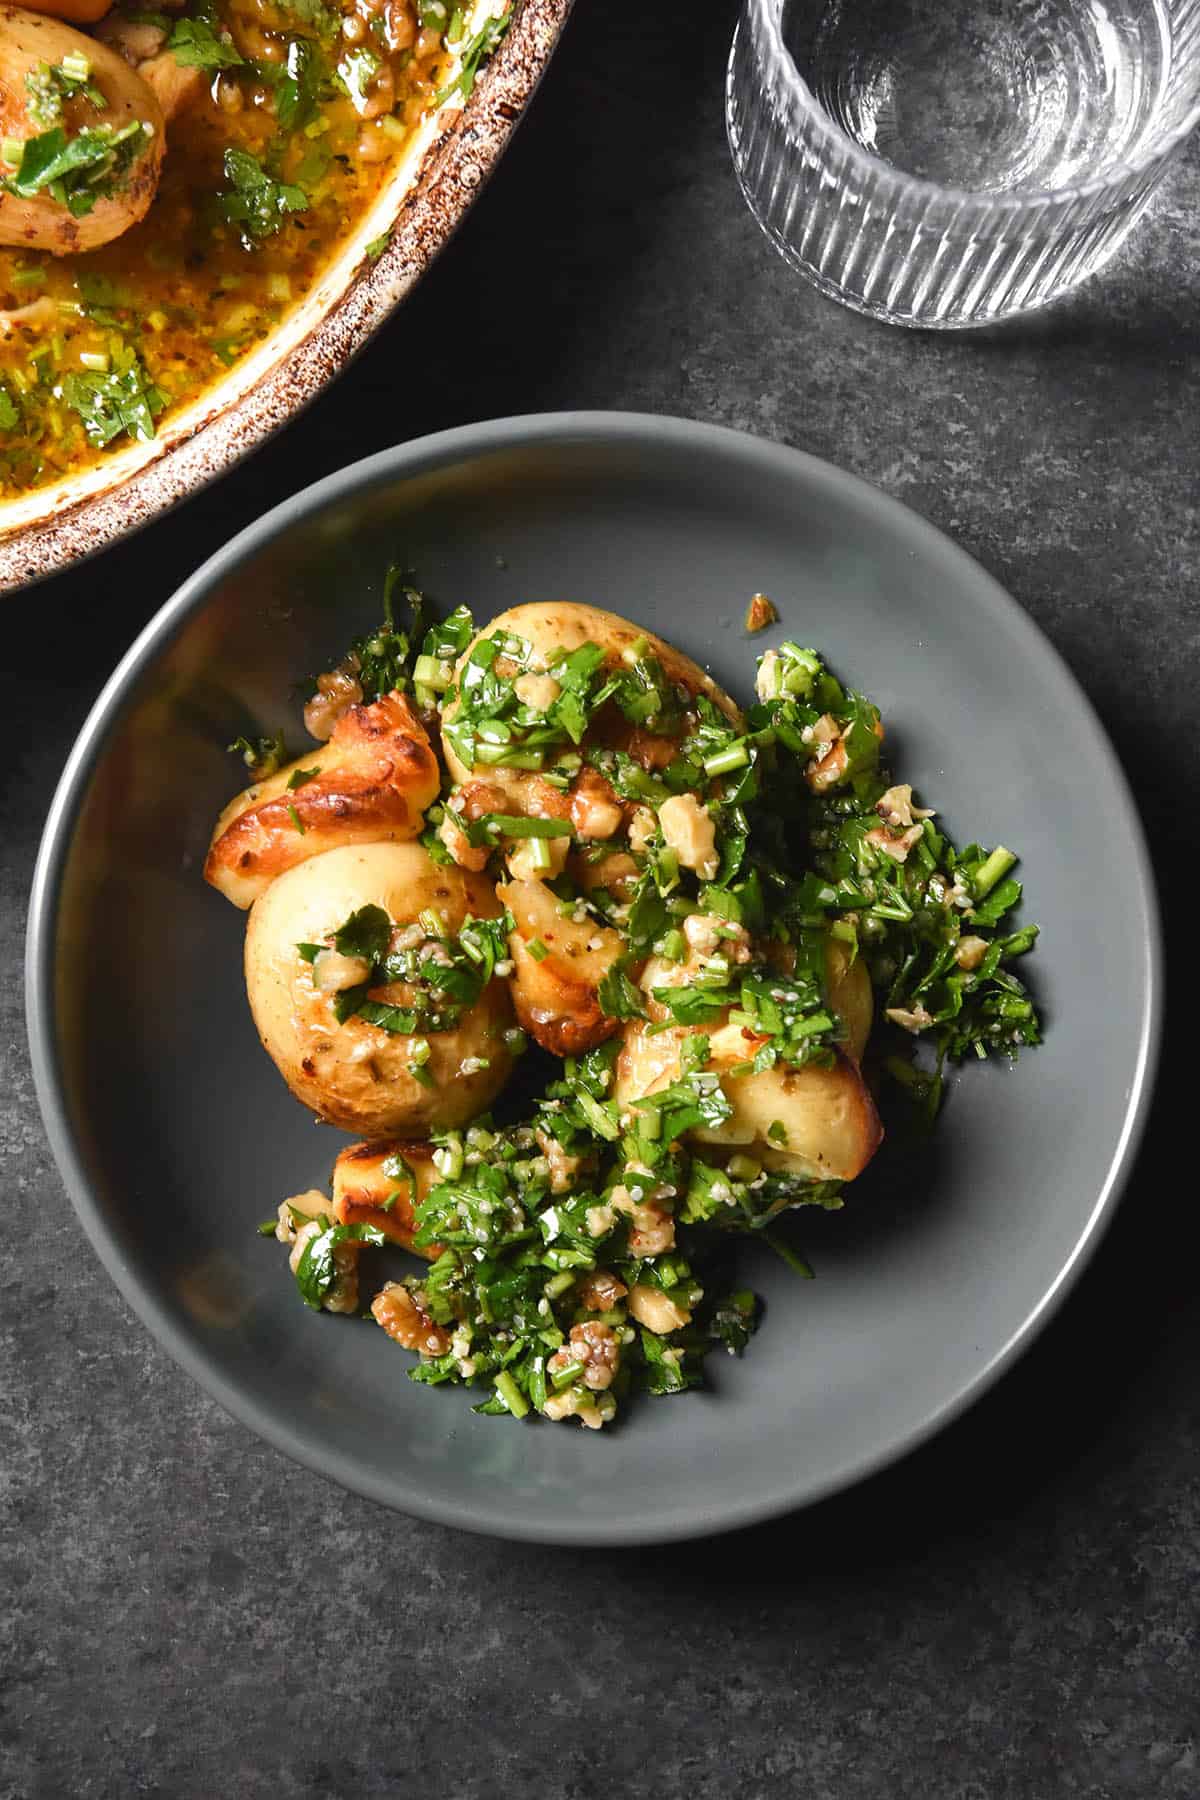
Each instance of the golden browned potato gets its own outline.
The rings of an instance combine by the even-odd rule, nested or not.
[[[364,1142],[349,1146],[339,1154],[333,1169],[331,1214],[340,1224],[366,1223],[376,1226],[393,1242],[433,1261],[439,1253],[437,1246],[416,1251],[412,1241],[415,1230],[414,1210],[441,1178],[433,1162],[433,1146],[424,1140],[391,1139],[380,1142]]]
[[[882,1140],[882,1128],[869,1090],[851,1058],[839,1053],[832,1067],[809,1065],[795,1070],[781,1064],[757,1074],[734,1076],[728,1070],[750,1059],[758,1040],[748,1045],[740,1027],[726,1025],[709,1033],[710,1056],[706,1067],[718,1074],[733,1113],[716,1128],[697,1128],[691,1135],[696,1141],[748,1152],[770,1169],[816,1180],[852,1180],[865,1168]],[[615,1097],[624,1105],[662,1088],[681,1077],[682,1044],[695,1028],[671,1027],[652,1036],[643,1021],[627,1023],[616,1068]],[[767,1137],[772,1125],[781,1126],[786,1136],[785,1148],[777,1148]]]
[[[734,1075],[728,1071],[751,1060],[762,1039],[743,1027],[725,1022],[704,1029],[709,1041],[708,1068],[719,1075],[733,1114],[721,1126],[692,1132],[696,1141],[747,1151],[770,1169],[820,1180],[852,1180],[868,1164],[883,1136],[873,1100],[858,1067],[872,1023],[873,996],[867,968],[837,939],[827,943],[827,1003],[845,1027],[848,1043],[829,1068],[815,1064],[796,1069],[781,1064],[756,1074]],[[636,1020],[626,1026],[616,1072],[615,1095],[624,1103],[656,1091],[680,1078],[683,1045],[696,1027],[671,1026],[651,1032],[646,1024]],[[652,959],[641,976],[644,990],[687,983],[692,964],[678,965]],[[670,1016],[653,998],[647,1007],[659,1025]],[[771,1126],[782,1127],[786,1142],[780,1145],[768,1136]]]
[[[103,107],[80,95],[63,101],[63,126],[71,140],[85,129],[142,127],[141,135],[130,136],[134,159],[108,192],[98,195],[90,210],[76,216],[45,187],[25,198],[0,186],[0,245],[18,246],[59,256],[91,250],[116,238],[145,215],[156,191],[165,147],[163,110],[153,91],[116,52],[46,13],[59,10],[0,7],[0,140],[19,145],[48,128],[29,113],[26,78],[45,66],[61,65],[65,56],[87,64],[89,83],[104,97]]]
[[[541,602],[522,604],[498,616],[474,638],[456,667],[460,672],[476,643],[500,631],[513,633],[528,642],[543,666],[559,651],[571,652],[589,641],[606,650],[609,664],[618,665],[625,651],[641,640],[659,660],[669,679],[695,696],[703,695],[719,707],[731,721],[741,724],[741,713],[732,700],[701,667],[663,639],[618,615],[590,606],[567,602]],[[618,714],[604,720],[598,741],[629,749],[651,765],[655,759],[670,761],[673,750],[669,740],[655,738],[652,733],[635,730]],[[491,767],[478,771],[519,801],[530,779],[523,771]],[[443,747],[448,768],[456,781],[465,782],[470,774],[443,737]],[[443,719],[451,723],[457,707],[451,703]]]
[[[410,1035],[388,1031],[355,1015],[338,1024],[334,1009],[337,992],[364,979],[364,967],[332,951],[310,964],[296,946],[325,944],[350,916],[366,905],[382,907],[402,932],[427,908],[439,913],[446,935],[455,935],[468,916],[497,917],[501,910],[491,884],[480,875],[436,864],[419,844],[376,843],[328,850],[277,877],[252,908],[246,931],[245,968],[250,1005],[263,1043],[296,1096],[323,1119],[366,1138],[401,1137],[416,1140],[463,1123],[489,1107],[509,1073],[512,1057],[504,1037],[513,1022],[506,983],[495,977],[453,1028]],[[413,989],[398,982],[371,991],[371,999],[403,1006],[412,1004]],[[430,1052],[422,1067],[430,1085],[413,1074],[414,1050],[424,1040]]]
[[[213,833],[204,871],[206,879],[239,907],[249,907],[280,874],[335,847],[376,842],[398,842],[415,838],[423,828],[425,811],[439,792],[437,761],[422,724],[403,695],[391,693],[368,705],[353,706],[341,716],[328,740],[268,778],[245,789],[222,811]],[[297,787],[290,785],[300,769],[313,774]]]
[[[582,922],[561,914],[555,894],[539,880],[520,880],[498,886],[497,899],[511,911],[516,927],[509,940],[514,967],[511,987],[513,1002],[520,1024],[544,1048],[559,1056],[577,1055],[607,1039],[618,1024],[603,1013],[598,998],[599,983],[620,957],[624,947],[620,934],[589,917]],[[538,961],[528,945],[540,943],[548,953]]]

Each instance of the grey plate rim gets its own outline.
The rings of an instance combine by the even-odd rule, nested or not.
[[[575,1547],[651,1545],[738,1530],[813,1504],[862,1481],[916,1450],[980,1399],[1031,1345],[1069,1295],[1109,1224],[1142,1140],[1152,1098],[1163,1032],[1163,942],[1157,887],[1141,820],[1121,766],[1094,708],[1062,657],[1016,600],[968,553],[924,517],[867,481],[814,455],[730,428],[663,415],[594,410],[523,415],[456,427],[388,449],[337,470],[282,502],[213,553],[147,623],[98,694],[63,771],[45,822],[30,894],[25,969],[26,1014],[35,1091],[57,1168],[91,1246],[128,1304],[172,1357],[227,1413],[293,1460],[348,1490],[410,1516],[488,1536]],[[912,546],[934,546],[963,572],[984,611],[1001,615],[1027,651],[1051,672],[1109,774],[1145,910],[1144,992],[1135,1075],[1105,1180],[1073,1248],[1019,1328],[916,1426],[889,1438],[849,1466],[797,1483],[793,1492],[752,1497],[713,1516],[700,1495],[670,1525],[634,1514],[600,1528],[514,1524],[498,1531],[483,1504],[431,1505],[416,1483],[343,1474],[319,1442],[248,1398],[180,1335],[156,1292],[124,1261],[91,1187],[72,1132],[60,1079],[54,1018],[53,959],[60,886],[79,802],[128,689],[220,579],[308,513],[377,482],[421,474],[483,454],[538,444],[648,443],[680,452],[707,447],[754,466],[834,489],[872,511]]]

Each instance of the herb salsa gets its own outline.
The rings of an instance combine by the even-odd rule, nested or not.
[[[217,822],[206,875],[250,916],[245,955],[249,996],[264,1044],[295,1093],[320,1116],[365,1135],[336,1158],[331,1191],[292,1196],[260,1229],[287,1245],[300,1296],[310,1308],[357,1314],[363,1252],[392,1245],[416,1252],[426,1266],[380,1285],[364,1314],[415,1357],[413,1380],[479,1389],[479,1412],[605,1425],[628,1395],[674,1395],[701,1384],[711,1350],[741,1351],[760,1322],[756,1296],[737,1282],[733,1251],[746,1238],[767,1243],[802,1277],[812,1274],[790,1228],[804,1208],[836,1209],[890,1132],[935,1127],[947,1063],[1013,1056],[1041,1039],[1037,1011],[1015,968],[1036,942],[1037,927],[1011,923],[1022,892],[1007,848],[957,847],[913,791],[885,768],[880,711],[791,638],[758,657],[755,700],[745,711],[674,647],[614,615],[566,603],[519,606],[479,632],[464,608],[431,625],[411,588],[412,626],[397,625],[388,584],[385,621],[315,683],[305,717],[323,745],[288,765],[277,738],[233,745],[259,777]],[[317,835],[330,817],[347,822],[340,847]],[[440,741],[439,790],[422,756]],[[770,623],[761,604],[747,618],[748,632]]]

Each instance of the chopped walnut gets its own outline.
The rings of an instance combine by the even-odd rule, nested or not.
[[[458,866],[474,872],[481,872],[486,866],[490,853],[487,846],[472,846],[454,811],[448,805],[438,829],[438,836],[454,861]]]
[[[361,704],[364,698],[361,686],[356,678],[358,666],[357,656],[330,672],[320,675],[317,679],[317,692],[307,702],[304,709],[304,724],[310,734],[320,741],[328,741],[339,719],[353,706]]]
[[[642,1257],[652,1257],[673,1249],[675,1242],[675,1222],[673,1216],[652,1201],[636,1201],[625,1186],[621,1185],[614,1188],[609,1195],[609,1202],[614,1211],[630,1216],[629,1246],[632,1253]]]
[[[910,852],[923,837],[923,824],[918,822],[898,836],[894,835],[884,826],[876,827],[866,834],[865,841],[900,864],[905,862]]]
[[[278,1209],[275,1237],[278,1242],[289,1245],[295,1242],[298,1228],[295,1221],[295,1213],[303,1213],[308,1219],[330,1211],[330,1200],[321,1190],[310,1189],[281,1203]]]
[[[752,960],[749,935],[743,927],[729,924],[713,915],[693,913],[683,921],[683,934],[691,950],[698,955],[707,956],[721,948],[731,961],[740,965]]]
[[[777,697],[777,681],[776,670],[780,660],[777,651],[769,650],[760,658],[756,675],[755,687],[758,699],[765,703]]]
[[[804,773],[805,781],[813,792],[821,793],[836,785],[846,774],[849,764],[849,758],[842,736],[829,736],[830,727],[836,734],[838,727],[830,715],[824,715],[813,728],[813,741],[819,746],[825,746],[808,765]]]
[[[623,822],[623,808],[614,790],[604,776],[593,768],[585,767],[571,785],[570,816],[576,833],[581,839],[601,841],[615,837]]]
[[[548,1395],[542,1409],[543,1416],[554,1421],[560,1421],[573,1417],[577,1418],[581,1424],[590,1429],[600,1429],[606,1420],[594,1401],[572,1389],[559,1395]]]
[[[600,1321],[589,1321],[571,1328],[568,1343],[551,1356],[546,1365],[546,1373],[554,1378],[575,1363],[582,1362],[582,1380],[589,1391],[598,1392],[610,1387],[617,1372],[620,1360],[620,1346],[611,1328]]]
[[[540,840],[522,839],[505,853],[509,871],[514,880],[528,880],[549,881],[560,875],[565,867],[570,847],[570,838],[563,836]],[[544,846],[549,858],[548,866],[536,859],[540,852],[534,849],[535,842]]]
[[[627,835],[631,851],[638,856],[644,855],[649,844],[658,833],[658,824],[654,814],[648,807],[638,805],[629,822]]]
[[[363,957],[343,955],[335,949],[321,949],[313,964],[313,981],[318,990],[325,993],[337,993],[365,982],[371,974],[372,964]]]
[[[745,617],[745,630],[751,634],[759,632],[771,624],[778,622],[779,614],[772,601],[765,594],[755,593],[750,600]]]
[[[577,1291],[580,1304],[589,1311],[608,1311],[627,1295],[628,1289],[613,1272],[605,1269],[596,1269],[583,1277]]]
[[[667,1334],[682,1327],[689,1322],[691,1315],[689,1310],[678,1305],[660,1290],[639,1283],[634,1286],[629,1295],[629,1311],[636,1320],[659,1334]]]
[[[980,966],[988,950],[988,941],[973,934],[960,937],[956,951],[956,961],[959,967],[968,972],[972,972]]]
[[[918,1003],[913,1009],[895,1008],[886,1009],[886,1017],[894,1023],[913,1034],[917,1034],[933,1025],[935,1021],[926,1009]]]
[[[712,881],[718,873],[720,862],[715,845],[715,826],[706,806],[697,800],[692,793],[671,796],[660,804],[658,818],[665,842],[677,855],[682,865],[694,871],[703,881]]]
[[[372,1315],[388,1336],[404,1348],[417,1352],[423,1357],[441,1357],[450,1347],[452,1334],[433,1320],[425,1309],[423,1295],[399,1283],[389,1282],[371,1303]]]
[[[553,1135],[539,1126],[533,1133],[549,1167],[551,1193],[564,1193],[571,1189],[582,1164],[583,1158],[568,1154]]]
[[[888,826],[897,831],[909,828],[914,822],[935,816],[933,809],[915,807],[912,803],[912,788],[910,784],[898,784],[889,788],[876,803],[875,810]]]
[[[563,692],[561,686],[551,675],[538,673],[527,673],[518,677],[513,684],[515,694],[523,705],[538,713],[546,713]]]

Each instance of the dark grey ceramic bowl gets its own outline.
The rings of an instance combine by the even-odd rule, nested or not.
[[[1077,1276],[1113,1208],[1145,1116],[1159,1035],[1160,953],[1153,884],[1139,824],[1109,745],[1070,674],[1022,612],[975,563],[919,518],[853,477],[778,446],[680,421],[601,414],[520,419],[459,430],[378,456],[308,489],[220,551],[157,616],[122,662],[84,728],[51,811],[35,883],[27,969],[36,1081],[57,1158],[86,1231],[123,1293],[166,1346],[227,1408],[282,1450],[361,1493],[441,1522],[504,1535],[574,1543],[649,1542],[738,1526],[824,1496],[911,1448],[975,1399],[1030,1342]],[[279,1250],[253,1233],[283,1195],[324,1181],[340,1141],[293,1102],[256,1041],[240,979],[241,917],[199,879],[209,825],[238,778],[224,747],[237,732],[297,726],[289,687],[377,617],[382,573],[400,557],[440,602],[467,601],[482,619],[518,601],[561,596],[619,610],[672,638],[739,695],[748,692],[754,654],[782,633],[816,645],[881,704],[897,769],[934,799],[951,830],[1017,846],[1043,945],[1033,966],[1049,1039],[1015,1066],[974,1067],[952,1090],[932,1152],[911,1164],[884,1151],[843,1212],[813,1221],[806,1238],[819,1278],[804,1284],[754,1251],[745,1272],[767,1297],[766,1323],[742,1361],[720,1359],[712,1392],[638,1406],[605,1434],[474,1417],[468,1393],[427,1390],[405,1379],[406,1358],[372,1327],[310,1314],[299,1304]],[[779,633],[748,641],[740,623],[753,590],[770,593],[783,616]]]

